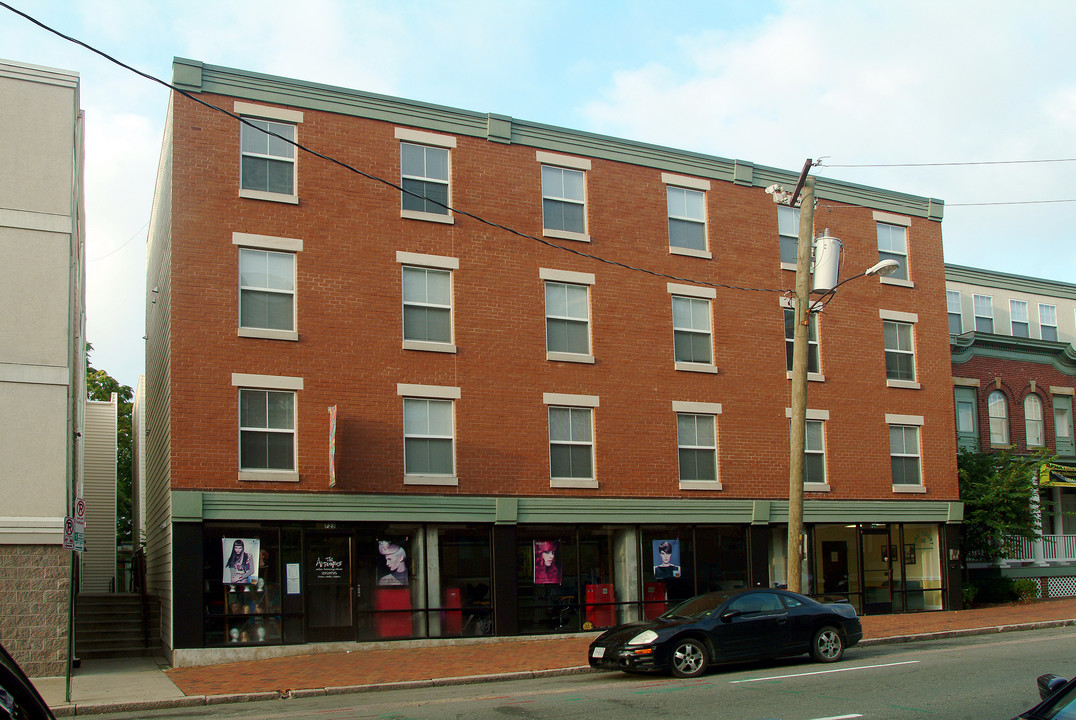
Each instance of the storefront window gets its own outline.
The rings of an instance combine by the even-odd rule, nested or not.
[[[816,582],[815,594],[823,596],[842,596],[847,598],[858,610],[862,610],[862,595],[859,576],[860,555],[858,538],[856,525],[818,525],[813,528],[814,544],[813,563]]]
[[[575,531],[554,527],[530,527],[519,531],[517,545],[517,579],[519,595],[519,633],[532,634],[578,631],[581,627],[580,614],[580,588],[578,568],[578,548]]]
[[[427,634],[426,614],[419,611],[424,609],[425,587],[425,547],[420,526],[388,524],[379,527],[363,526],[355,535],[356,600],[358,613],[356,635],[359,640],[423,637]]]
[[[274,529],[235,526],[206,528],[204,537],[205,641],[207,646],[279,644],[282,640],[279,550],[279,533]]]
[[[938,525],[910,524],[904,526],[904,549],[903,554],[906,602],[907,611],[926,610],[943,610],[941,557]]]
[[[489,529],[479,528],[427,528],[427,551],[431,557],[437,557],[436,572],[431,572],[428,598],[430,635],[450,637],[488,635],[493,633],[493,600],[491,570],[491,557]]]
[[[695,531],[696,560],[698,579],[696,593],[726,590],[745,589],[748,585],[748,551],[746,526],[721,526],[719,527],[698,527]]]
[[[690,598],[696,594],[694,563],[694,548],[693,529],[689,526],[652,526],[640,529],[640,564],[644,593],[644,615],[648,618],[661,614],[671,604]]]

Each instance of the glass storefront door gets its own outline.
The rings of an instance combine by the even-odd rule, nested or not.
[[[863,610],[866,615],[893,613],[893,594],[892,572],[894,559],[899,565],[900,559],[894,557],[897,545],[891,541],[888,527],[879,529],[863,527],[861,538],[864,597]]]
[[[338,641],[353,640],[355,636],[353,561],[353,539],[351,534],[336,532],[323,532],[311,531],[306,533],[304,560],[306,634],[307,642]]]

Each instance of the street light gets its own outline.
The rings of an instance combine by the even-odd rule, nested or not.
[[[806,538],[803,529],[803,485],[806,421],[808,332],[810,313],[831,299],[837,288],[849,281],[864,276],[889,276],[899,268],[899,262],[892,259],[883,260],[861,273],[821,290],[823,296],[812,305],[810,301],[810,284],[814,205],[814,179],[807,174],[812,163],[808,160],[803,169],[795,192],[788,199],[794,208],[799,189],[803,189],[798,239],[796,277],[796,301],[793,310],[794,315],[793,356],[791,402],[790,457],[787,556],[787,588],[794,592],[802,592],[802,570]],[[837,254],[840,247],[839,242],[834,241]],[[776,194],[775,201],[780,201]]]

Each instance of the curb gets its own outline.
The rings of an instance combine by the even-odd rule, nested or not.
[[[389,690],[461,685],[552,677],[599,672],[588,665],[562,668],[384,683],[221,695],[199,695],[160,700],[105,703],[70,704],[50,708],[56,717],[126,712],[143,710],[206,706],[273,700],[375,692]],[[913,634],[862,639],[856,646],[868,646],[898,644],[1030,630],[1076,626],[1076,619],[1068,619]]]

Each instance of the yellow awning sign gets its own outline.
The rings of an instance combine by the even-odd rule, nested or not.
[[[1040,469],[1039,483],[1040,487],[1072,487],[1076,488],[1076,467],[1051,463],[1043,463]]]

